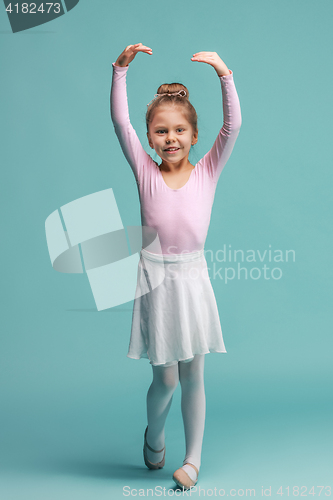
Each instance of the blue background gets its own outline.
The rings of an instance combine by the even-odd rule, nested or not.
[[[127,45],[141,42],[153,48],[153,55],[139,54],[128,69],[128,90],[131,120],[146,150],[150,153],[145,134],[145,109],[161,82],[184,82],[199,116],[199,141],[190,159],[195,164],[211,147],[221,126],[221,92],[218,77],[211,66],[190,61],[192,54],[201,50],[216,51],[233,72],[241,106],[243,123],[237,142],[218,184],[205,248],[214,252],[228,244],[234,249],[294,249],[296,262],[277,263],[283,272],[282,279],[212,280],[220,314],[227,354],[207,354],[205,373],[207,413],[199,482],[200,488],[256,489],[256,496],[261,496],[261,488],[272,488],[271,498],[281,498],[277,488],[290,486],[307,486],[306,494],[315,499],[319,493],[318,485],[332,485],[332,266],[332,194],[331,114],[332,108],[331,22],[333,9],[331,1],[209,1],[156,2],[81,0],[73,10],[50,23],[13,35],[4,8],[0,9],[1,73],[1,206],[2,210],[1,363],[1,467],[0,496],[5,499],[86,499],[123,498],[123,485],[135,488],[173,487],[172,474],[182,463],[185,452],[183,426],[180,409],[180,386],[176,391],[166,425],[166,467],[159,471],[148,471],[143,462],[142,449],[146,418],[146,394],[152,377],[149,361],[126,358],[131,324],[132,302],[98,313],[86,275],[59,274],[52,268],[46,244],[44,224],[49,214],[66,203],[112,186],[124,225],[140,225],[139,201],[134,176],[121,151],[110,119],[109,102],[112,64]],[[314,485],[315,496],[308,493]]]

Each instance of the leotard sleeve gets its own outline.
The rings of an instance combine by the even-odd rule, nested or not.
[[[219,77],[222,89],[223,111],[223,125],[211,149],[200,161],[200,162],[215,182],[217,182],[222,171],[230,156],[239,133],[242,121],[239,99],[235,86],[233,78],[233,72],[229,69],[229,75]]]
[[[125,156],[134,173],[137,182],[139,183],[145,167],[148,163],[153,161],[143,148],[135,131],[130,122],[128,107],[126,81],[126,76],[128,67],[120,67],[112,63],[113,71],[110,100],[111,117],[120,145]]]

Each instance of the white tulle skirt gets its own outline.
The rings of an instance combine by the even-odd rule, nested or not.
[[[194,252],[179,254],[154,254],[142,248],[138,267],[137,284],[133,310],[130,342],[127,357],[135,359],[148,358],[152,365],[163,365],[167,366],[178,363],[178,361],[187,362],[192,360],[195,354],[206,354],[212,352],[222,353],[226,352],[223,340],[219,314],[213,289],[210,281],[204,249]]]

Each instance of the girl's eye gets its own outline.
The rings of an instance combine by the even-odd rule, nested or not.
[[[176,130],[181,132],[185,130],[182,128],[179,128]]]
[[[163,129],[157,131],[158,134],[162,134],[166,132],[166,130],[161,130]]]

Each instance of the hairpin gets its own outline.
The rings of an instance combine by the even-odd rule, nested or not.
[[[184,97],[187,95],[186,91],[182,89],[183,90],[177,91],[179,92],[169,93],[155,94],[153,99],[147,104],[147,107],[157,98],[161,96],[167,95],[170,96],[176,96],[178,95]]]

